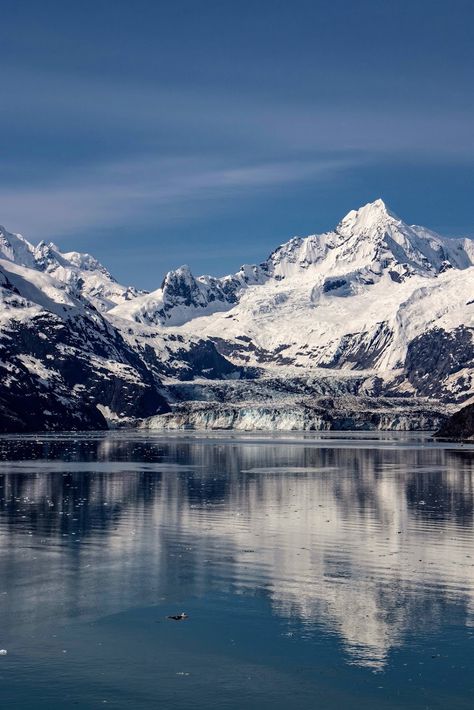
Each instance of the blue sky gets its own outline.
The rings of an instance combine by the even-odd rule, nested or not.
[[[74,0],[3,0],[0,30],[0,223],[34,240],[52,239],[62,248],[90,251],[101,259],[120,280],[148,288],[157,288],[165,271],[187,262],[195,273],[220,274],[236,270],[242,262],[260,261],[277,245],[294,234],[305,235],[333,227],[348,210],[380,196],[406,221],[425,225],[451,235],[474,234],[474,3],[470,0],[285,0],[176,0],[171,1]]]

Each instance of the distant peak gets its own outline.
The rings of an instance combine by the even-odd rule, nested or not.
[[[5,226],[1,225],[0,226],[0,234],[5,237],[9,239],[18,240],[22,242],[27,243],[27,240],[21,235],[22,234],[9,232],[9,231]]]
[[[177,279],[182,280],[194,280],[194,277],[189,266],[185,264],[175,269],[168,272],[165,277],[164,282],[168,282],[173,281]]]
[[[374,201],[366,204],[356,210],[352,210],[341,220],[336,230],[342,234],[356,230],[364,230],[384,225],[392,221],[400,221],[397,215],[391,212],[383,200],[379,198]]]
[[[163,280],[161,286],[162,291],[171,285],[175,286],[176,282],[190,282],[194,281],[194,277],[189,266],[187,265],[182,265],[174,270],[169,271],[165,276]]]
[[[367,208],[371,208],[381,210],[387,212],[389,211],[386,204],[383,200],[382,198],[377,198],[377,199],[370,203],[368,203],[363,207]]]
[[[181,276],[192,276],[192,273],[190,268],[187,264],[183,264],[175,270],[175,273]]]
[[[367,203],[356,210],[352,210],[349,215],[355,214],[360,215],[374,215],[382,216],[395,217],[398,219],[394,214],[387,206],[383,199],[379,198],[371,202]]]
[[[58,247],[52,242],[48,242],[48,243],[43,240],[41,240],[37,245],[35,249],[35,250],[40,251],[58,251]]]

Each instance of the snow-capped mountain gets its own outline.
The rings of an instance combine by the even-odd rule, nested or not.
[[[90,255],[73,252],[63,254],[52,244],[41,243],[36,247],[19,235],[11,234],[1,227],[0,237],[0,297],[0,431],[14,431],[104,428],[110,422],[125,421],[166,411],[169,407],[163,395],[161,376],[171,373],[176,377],[240,373],[240,369],[218,354],[213,343],[171,335],[154,339],[154,349],[148,345],[149,332],[137,343],[124,328],[127,339],[105,315],[107,310],[118,302],[137,297],[141,292],[136,289],[120,286],[104,267]]]
[[[20,235],[7,232],[4,227],[0,227],[0,257],[6,259],[19,265],[48,273],[61,282],[66,283],[77,296],[83,296],[93,304],[99,311],[106,312],[116,305],[127,301],[145,293],[133,287],[124,286],[118,283],[102,264],[89,254],[76,252],[61,253],[55,244],[41,241],[36,247]]]
[[[346,215],[333,232],[292,239],[278,248],[260,266],[244,267],[236,274],[218,280],[207,276],[194,278],[187,267],[168,274],[159,290],[113,308],[108,315],[144,325],[155,324],[186,336],[205,335],[216,343],[220,352],[237,364],[275,370],[324,368],[336,372],[349,369],[374,371],[387,381],[396,372],[405,371],[405,387],[420,393],[454,398],[467,396],[474,389],[472,337],[474,325],[474,242],[469,239],[446,239],[425,228],[406,224],[389,210],[380,199]]]
[[[119,285],[107,270],[90,255],[75,252],[63,253],[52,243],[35,246],[22,237],[0,229],[1,345],[8,341],[12,327],[38,332],[38,323],[48,321],[42,344],[56,343],[39,366],[29,338],[21,338],[14,355],[31,374],[50,372],[59,351],[68,352],[72,360],[85,358],[94,367],[97,343],[101,342],[103,362],[122,363],[131,363],[136,382],[147,382],[157,397],[152,405],[161,413],[169,403],[173,411],[150,422],[150,426],[224,426],[223,422],[239,422],[239,427],[290,427],[319,428],[327,426],[367,426],[430,427],[440,423],[439,405],[467,401],[474,396],[474,240],[444,238],[425,228],[406,224],[390,211],[381,199],[348,213],[332,232],[289,239],[259,265],[245,265],[235,274],[223,277],[194,276],[186,265],[166,275],[159,289],[150,293]],[[143,417],[153,413],[136,398],[135,405],[122,405],[127,398],[117,394],[120,407],[99,396],[100,384],[91,386],[87,406],[100,406],[109,418]],[[75,333],[86,334],[80,347]],[[118,393],[124,385],[123,377],[114,389]],[[54,336],[66,325],[67,335]],[[367,411],[375,412],[368,423]]]
[[[181,325],[198,317],[231,310],[253,286],[252,294],[261,296],[265,291],[258,287],[264,285],[271,287],[284,281],[280,290],[283,295],[291,286],[310,285],[312,302],[325,295],[338,296],[356,295],[386,276],[396,283],[402,283],[413,276],[432,277],[452,268],[465,269],[472,265],[474,260],[474,243],[467,239],[446,239],[424,228],[407,225],[387,209],[380,199],[355,211],[351,211],[339,224],[334,231],[304,238],[296,237],[279,247],[261,265],[243,266],[236,274],[219,278],[208,276],[193,277],[189,267],[184,266],[167,274],[160,289],[114,309],[113,313],[141,323],[157,323],[167,326]]]
[[[218,278],[206,275],[195,278],[189,267],[184,265],[166,275],[159,289],[134,300],[133,304],[120,304],[109,312],[113,315],[149,325],[179,326],[197,317],[225,311],[237,304],[241,293],[248,285],[261,284],[265,282],[267,276],[262,266],[243,266],[237,274]]]
[[[105,416],[119,418],[142,416],[145,410],[151,415],[168,409],[157,382],[137,355],[127,344],[119,332],[86,299],[77,297],[68,285],[43,272],[0,259],[0,430],[28,431],[38,429],[94,429],[107,427]]]

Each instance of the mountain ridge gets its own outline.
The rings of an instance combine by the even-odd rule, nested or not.
[[[439,426],[442,408],[474,399],[474,241],[468,238],[447,239],[424,227],[406,224],[379,199],[349,212],[331,232],[292,238],[275,249],[262,264],[244,265],[236,273],[220,277],[206,275],[195,277],[187,265],[166,273],[159,288],[149,293],[119,284],[106,268],[91,255],[73,251],[62,253],[53,242],[34,244],[0,227],[0,363],[19,392],[28,371],[39,403],[46,398],[52,412],[55,399],[69,412],[69,424],[74,424],[74,407],[97,411],[111,423],[123,423],[169,412],[163,421],[173,422],[174,383],[187,382],[188,405],[179,399],[179,423],[184,426],[188,409],[191,422],[218,426],[219,421],[235,421],[237,404],[239,427],[270,420],[257,414],[254,407],[268,406],[280,424],[292,420],[282,411],[288,406],[292,412],[303,404],[290,398],[293,384],[305,373],[309,384],[304,397],[322,397],[318,383],[331,376],[334,412],[347,412],[348,395],[362,398],[365,412],[371,403],[379,412],[376,397],[384,397],[403,408],[404,398],[428,398],[411,412],[420,426]],[[321,406],[311,406],[305,398],[305,426],[317,428],[324,421],[338,427],[339,414],[321,418]],[[387,414],[371,418],[367,426],[385,426],[391,415],[390,405]],[[84,414],[77,426],[98,426],[101,417]],[[404,415],[393,417],[394,426],[416,426]],[[8,387],[0,387],[0,402],[9,403]],[[43,419],[42,427],[58,428],[61,416],[51,425]],[[9,415],[12,422],[26,416],[21,411]],[[238,381],[238,386],[213,386],[225,381]],[[222,412],[224,407],[234,407],[232,417]],[[16,381],[11,371],[12,362],[17,369]],[[246,396],[251,408],[241,408]],[[192,401],[207,402],[196,409]],[[13,332],[19,344],[12,347]],[[82,373],[75,381],[72,371]]]
[[[386,207],[384,202],[379,199],[359,209],[350,211],[332,232],[293,238],[276,248],[265,261],[257,265],[244,265],[234,274],[218,277],[206,275],[195,277],[187,265],[167,273],[159,289],[143,296],[132,304],[120,304],[113,308],[113,314],[140,322],[174,326],[179,325],[200,314],[208,315],[235,305],[241,291],[250,285],[261,285],[270,279],[282,280],[295,276],[305,278],[305,272],[317,281],[322,272],[321,266],[326,262],[326,280],[322,285],[324,291],[350,290],[379,277],[384,269],[391,266],[390,273],[393,280],[401,280],[413,274],[435,275],[450,268],[465,269],[474,264],[474,242],[468,239],[448,239],[422,227],[408,226]]]

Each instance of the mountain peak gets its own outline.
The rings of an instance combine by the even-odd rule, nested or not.
[[[188,264],[183,264],[176,269],[174,273],[181,277],[189,278],[193,278],[193,275],[190,268]]]
[[[0,228],[0,257],[8,260],[9,261],[20,263],[30,267],[34,266],[33,252],[34,248],[32,244],[25,239],[22,235],[9,232],[2,225]]]
[[[368,207],[370,208],[382,210],[388,213],[388,209],[386,204],[382,198],[378,198],[373,201],[374,202],[368,203],[363,207]]]
[[[352,210],[358,213],[361,213],[375,215],[381,215],[394,216],[382,198],[378,198],[362,206],[357,210]]]
[[[391,212],[382,199],[379,198],[374,201],[364,205],[357,210],[351,210],[342,220],[337,227],[336,231],[344,235],[351,233],[358,232],[369,231],[375,228],[384,226],[390,223],[396,222],[400,222],[398,216]]]

